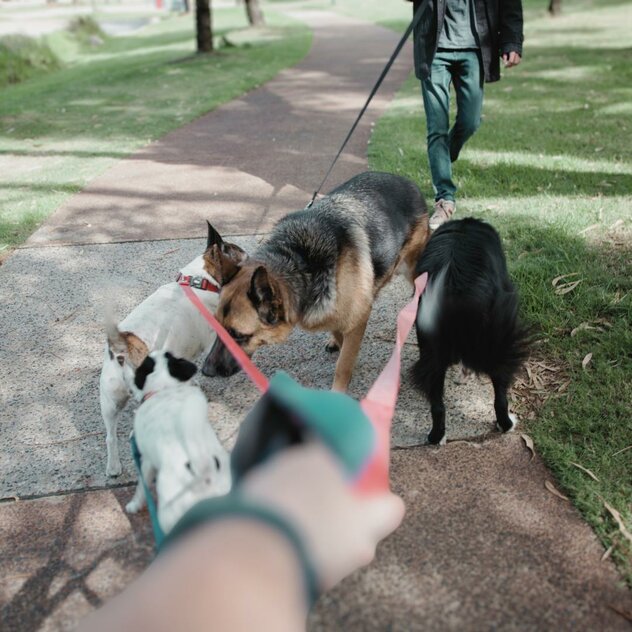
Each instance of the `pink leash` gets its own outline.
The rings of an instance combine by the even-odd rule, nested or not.
[[[427,280],[427,272],[415,279],[415,293],[413,298],[400,312],[397,319],[396,343],[392,355],[366,396],[360,403],[363,410],[375,428],[377,439],[375,452],[365,468],[356,481],[354,486],[360,493],[373,493],[387,491],[389,486],[390,432],[400,385],[401,361],[401,351],[415,321],[419,299],[426,286]],[[269,386],[267,379],[201,301],[190,286],[181,285],[184,292],[229,350],[244,371],[261,392],[265,392]]]
[[[180,285],[183,291],[216,333],[231,353],[242,369],[262,393],[267,391],[268,387],[268,380],[263,374],[254,364],[247,355],[235,341],[226,330],[206,307],[195,293],[190,286],[184,285]]]
[[[392,355],[366,396],[360,402],[362,409],[371,421],[377,434],[376,451],[364,470],[356,482],[356,490],[368,493],[388,491],[389,487],[390,432],[400,385],[401,363],[401,352],[415,321],[419,299],[427,284],[428,273],[424,273],[414,280],[415,290],[413,298],[398,314],[397,323],[396,342]]]

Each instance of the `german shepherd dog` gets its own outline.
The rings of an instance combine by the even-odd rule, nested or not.
[[[333,385],[334,390],[345,391],[350,381],[374,299],[382,287],[389,281],[401,263],[410,273],[429,237],[428,216],[425,202],[416,184],[402,177],[387,173],[367,172],[355,177],[329,193],[310,208],[289,214],[277,223],[268,239],[244,263],[237,260],[218,243],[211,245],[204,254],[205,270],[215,278],[222,288],[216,316],[249,356],[262,345],[283,342],[297,325],[306,330],[328,330],[333,334],[326,348],[330,351],[340,350]],[[229,376],[240,369],[221,341],[217,339],[203,366],[203,374]]]
[[[416,326],[420,357],[414,371],[417,384],[430,402],[433,427],[427,438],[430,444],[444,444],[446,439],[443,394],[446,371],[449,366],[461,362],[465,368],[490,376],[494,390],[494,403],[497,426],[502,432],[512,431],[518,420],[508,410],[507,391],[516,373],[528,355],[530,331],[518,318],[518,294],[509,276],[499,234],[490,225],[472,218],[446,222],[435,231],[417,264],[416,275],[428,272],[428,285],[419,302]]]

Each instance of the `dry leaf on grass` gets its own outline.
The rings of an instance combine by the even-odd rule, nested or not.
[[[606,561],[611,555],[616,545],[612,544],[604,553],[602,556],[600,561]]]
[[[606,330],[602,327],[590,325],[589,323],[585,322],[578,326],[573,329],[570,333],[571,337],[575,337],[578,332],[585,330],[594,330],[602,333]]]
[[[563,366],[556,365],[544,356],[534,354],[525,363],[523,369],[519,374],[513,386],[512,391],[514,398],[514,406],[519,416],[526,419],[532,419],[536,417],[544,402],[551,397],[566,397],[565,392],[570,384],[570,381]]]
[[[570,277],[579,275],[578,271],[575,273],[570,273],[563,275],[558,276],[553,279],[552,281],[552,285],[555,289],[558,285],[562,280]]]
[[[545,487],[549,492],[563,500],[569,500],[567,497],[558,490],[555,487],[551,482],[547,480],[544,484]]]
[[[590,470],[579,464],[574,462],[570,462],[568,463],[572,465],[583,471],[587,474],[594,480],[598,482],[599,482],[599,480],[595,474]]]
[[[631,544],[632,542],[632,535],[627,529],[619,512],[610,505],[604,500],[604,506],[611,515],[617,524],[620,532]]]
[[[529,451],[531,452],[531,457],[530,462],[534,459],[535,455],[534,444],[532,439],[529,435],[522,433],[520,435]]]
[[[554,294],[560,295],[564,295],[570,292],[576,288],[583,280],[582,278],[578,280],[562,284],[557,287]]]
[[[628,450],[632,449],[632,445],[630,445],[612,454],[614,455],[611,456],[615,456],[622,453],[627,451]]]
[[[632,612],[624,609],[624,608],[610,604],[609,603],[609,607],[623,617],[629,621],[632,621]]]
[[[583,235],[590,231],[600,227],[602,225],[598,223],[589,226],[578,232],[579,235]]]
[[[591,353],[586,354],[582,361],[582,369],[586,369],[588,365],[591,362],[593,355],[592,351]]]

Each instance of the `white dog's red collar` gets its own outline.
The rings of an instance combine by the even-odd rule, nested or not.
[[[178,273],[176,280],[177,283],[184,286],[189,286],[198,289],[212,292],[219,293],[219,288],[202,276],[185,275]]]

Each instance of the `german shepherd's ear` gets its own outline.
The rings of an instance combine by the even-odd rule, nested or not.
[[[264,266],[259,266],[255,270],[252,276],[250,286],[247,295],[256,310],[261,321],[270,325],[274,325],[283,320],[285,316],[282,300],[277,282],[269,276],[268,272]]]
[[[191,379],[197,371],[197,367],[194,363],[182,358],[176,358],[170,353],[166,351],[165,356],[168,362],[168,368],[170,375],[180,381],[185,382]]]
[[[248,257],[247,253],[237,245],[225,242],[220,235],[207,220],[208,227],[207,248],[204,254],[204,265],[205,271],[215,279],[220,285],[224,285],[230,281],[238,272],[242,264]]]

